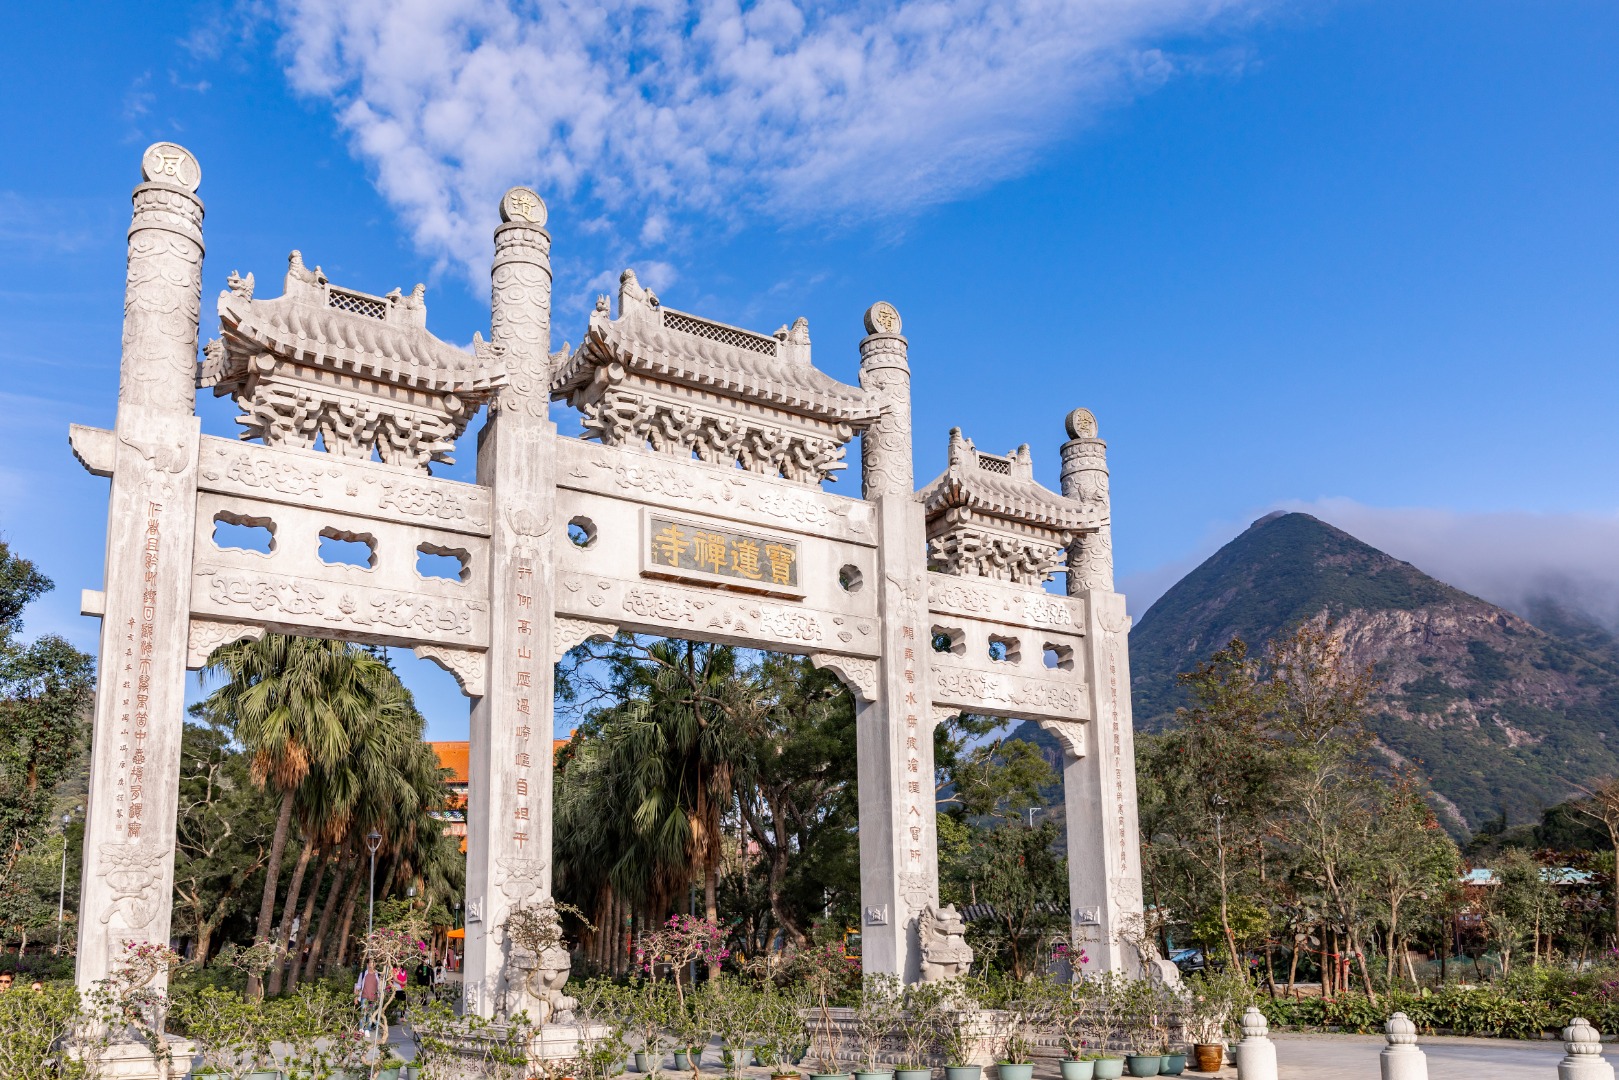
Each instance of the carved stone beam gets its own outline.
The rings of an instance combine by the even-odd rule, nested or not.
[[[212,653],[224,645],[243,640],[260,640],[266,632],[265,626],[239,622],[213,620],[192,617],[189,623],[186,666],[188,670],[197,670],[206,666]]]
[[[464,694],[472,698],[481,698],[485,693],[486,652],[482,650],[460,648],[441,645],[425,644],[414,647],[414,654],[419,658],[430,660],[455,677]]]
[[[874,659],[864,659],[828,653],[810,653],[809,658],[816,667],[829,669],[851,690],[860,702],[869,703],[876,701],[877,663]]]
[[[560,662],[570,650],[589,640],[599,638],[610,640],[618,633],[618,625],[557,616],[553,625],[553,662]]]
[[[1076,760],[1086,756],[1085,748],[1084,723],[1072,721],[1041,720],[1039,724],[1044,730],[1056,737],[1063,747],[1066,758]]]

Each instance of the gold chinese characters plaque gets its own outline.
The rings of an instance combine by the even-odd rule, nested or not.
[[[795,541],[746,533],[711,523],[702,523],[650,514],[647,519],[646,571],[655,575],[697,580],[723,585],[734,585],[758,591],[801,596],[799,581],[799,546]]]

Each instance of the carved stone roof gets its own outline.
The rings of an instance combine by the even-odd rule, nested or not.
[[[956,429],[952,429],[948,469],[917,493],[930,522],[953,510],[964,509],[1026,529],[1067,533],[1094,530],[1107,521],[1107,504],[1073,501],[1036,483],[1032,474],[1032,464],[1027,445],[1004,457],[980,452]]]
[[[593,313],[584,342],[557,368],[552,381],[553,398],[568,398],[594,380],[597,368],[613,363],[649,381],[675,383],[706,393],[858,429],[876,420],[880,406],[864,389],[832,379],[810,364],[808,330],[803,320],[768,336],[666,308],[627,271],[620,294],[620,318],[609,319],[604,296]]]
[[[398,291],[379,297],[331,285],[319,268],[306,270],[298,253],[293,253],[282,297],[254,300],[252,276],[231,278],[231,289],[220,294],[218,306],[224,343],[209,349],[198,379],[201,386],[220,386],[245,378],[251,358],[267,353],[287,362],[425,392],[454,394],[469,404],[481,403],[506,381],[506,370],[496,350],[484,347],[471,354],[428,333],[422,285],[407,296]]]

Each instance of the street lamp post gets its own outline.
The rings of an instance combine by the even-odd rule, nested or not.
[[[54,955],[60,955],[64,916],[65,894],[65,877],[68,842],[67,830],[71,820],[71,813],[64,813],[62,817],[63,833],[63,850],[61,864],[61,874],[59,888],[59,901],[56,943]]]
[[[380,845],[382,838],[381,834],[374,830],[367,834],[365,838],[370,857],[370,880],[368,906],[368,935],[374,931],[375,868],[375,857]]]

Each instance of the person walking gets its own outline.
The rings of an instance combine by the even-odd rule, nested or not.
[[[374,1015],[379,995],[380,986],[377,972],[373,964],[368,964],[357,980],[355,987],[355,1003],[362,1011],[361,1032],[368,1034],[374,1023]]]

